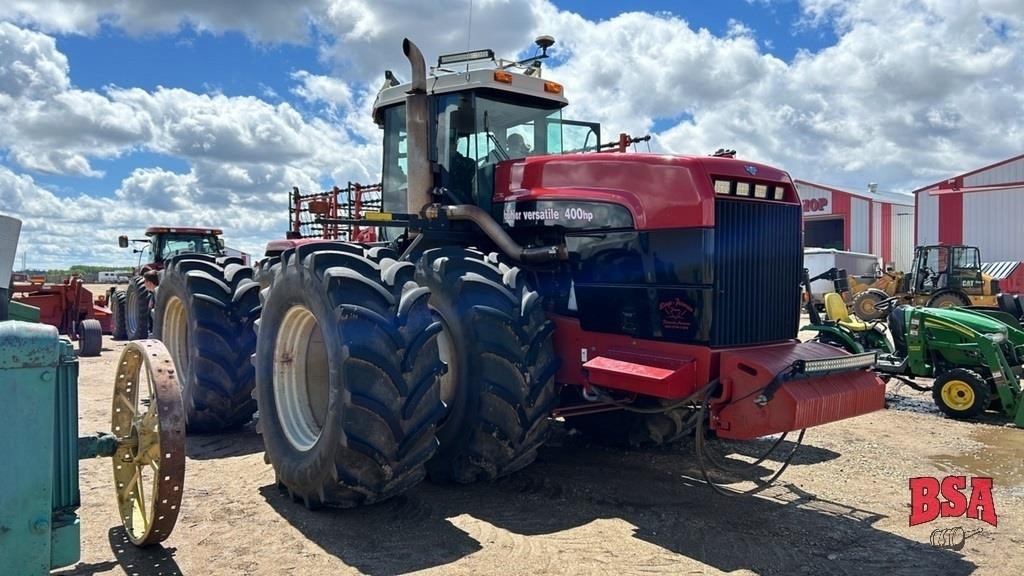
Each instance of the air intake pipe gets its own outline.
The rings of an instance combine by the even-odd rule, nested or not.
[[[442,206],[434,204],[426,212],[426,217],[431,218],[437,218],[441,210],[449,220],[457,220],[470,221],[477,225],[484,234],[504,253],[517,262],[528,263],[541,263],[568,259],[568,251],[564,245],[556,245],[530,248],[526,248],[518,244],[487,212],[475,205],[458,205]]]
[[[413,42],[406,38],[403,42],[403,51],[410,63],[412,80],[406,98],[407,164],[408,190],[407,195],[407,212],[418,215],[431,201],[431,191],[433,187],[433,176],[429,153],[428,114],[428,96],[426,90],[426,74],[424,58],[421,51]]]

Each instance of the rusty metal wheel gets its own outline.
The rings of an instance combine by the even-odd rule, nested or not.
[[[180,389],[172,360],[164,344],[156,340],[129,341],[120,358],[115,379],[112,415],[112,432],[118,443],[113,459],[115,491],[121,519],[129,538],[134,545],[143,546],[159,543],[170,535],[178,516],[182,495],[185,467],[185,422]]]

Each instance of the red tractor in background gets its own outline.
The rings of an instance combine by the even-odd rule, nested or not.
[[[110,288],[106,296],[113,314],[112,336],[116,340],[133,340],[149,338],[151,328],[152,295],[146,287],[142,275],[145,270],[162,270],[167,259],[180,254],[196,254],[214,256],[224,256],[224,244],[221,237],[222,231],[218,229],[158,226],[151,226],[145,232],[146,238],[130,240],[125,234],[118,238],[120,248],[128,248],[130,242],[143,245],[133,251],[139,254],[138,265],[134,267],[126,288]]]
[[[702,470],[730,468],[705,449],[708,437],[751,439],[802,430],[884,408],[884,384],[871,371],[875,354],[852,355],[824,344],[797,341],[802,281],[801,203],[789,174],[775,167],[736,158],[732,151],[701,157],[603,151],[598,124],[562,119],[563,86],[541,78],[541,61],[554,40],[542,35],[537,56],[520,62],[499,61],[489,49],[440,57],[428,83],[423,55],[408,39],[402,46],[412,68],[412,81],[403,85],[389,73],[372,111],[383,132],[383,173],[380,211],[332,218],[329,207],[309,211],[322,231],[358,226],[378,228],[377,242],[290,237],[268,243],[266,257],[246,271],[223,259],[182,255],[168,260],[156,302],[154,334],[168,344],[183,382],[189,431],[216,430],[244,424],[259,407],[259,427],[280,487],[309,507],[362,505],[398,495],[425,478],[463,483],[502,477],[530,464],[550,433],[553,417],[606,440],[632,444],[662,444],[693,434]],[[202,323],[214,304],[247,338],[204,345]],[[213,357],[238,360],[232,386],[210,378]]]

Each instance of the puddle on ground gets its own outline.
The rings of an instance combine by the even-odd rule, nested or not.
[[[944,454],[928,458],[944,472],[951,475],[962,475],[992,477],[995,487],[1007,487],[1024,488],[1024,430],[1013,427],[985,427],[972,431],[968,439],[984,444],[963,454]]]

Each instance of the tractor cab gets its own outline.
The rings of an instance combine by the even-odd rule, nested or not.
[[[953,291],[969,295],[980,295],[984,293],[985,282],[981,268],[980,253],[977,247],[957,245],[932,245],[916,247],[911,273],[908,277],[909,286],[907,292],[917,295],[927,296],[942,291]]]
[[[139,253],[140,268],[143,262],[156,267],[161,267],[164,261],[178,254],[196,254],[223,255],[224,245],[221,229],[170,227],[148,227],[145,232],[146,239],[134,239],[130,241],[143,244],[141,248],[134,250]],[[119,246],[126,249],[129,244],[129,238],[123,235],[119,237]]]
[[[490,211],[494,187],[494,174],[498,163],[530,156],[599,149],[601,127],[595,123],[562,120],[562,109],[568,104],[560,84],[542,79],[540,61],[554,40],[541,36],[536,43],[545,52],[517,63],[495,58],[493,50],[480,50],[440,56],[426,78],[428,158],[432,165],[432,186],[440,204],[471,204]],[[374,105],[374,120],[384,132],[382,178],[384,211],[405,211],[409,170],[406,99],[411,84],[402,84],[389,72]]]

